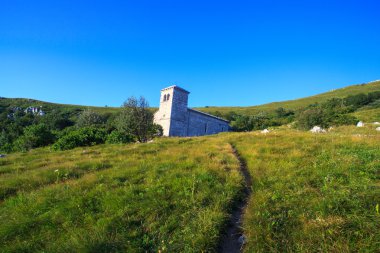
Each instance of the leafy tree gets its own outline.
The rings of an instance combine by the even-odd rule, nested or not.
[[[307,109],[301,112],[298,117],[297,120],[298,120],[297,124],[299,128],[307,130],[313,128],[311,127],[316,126],[327,127],[327,123],[323,121],[323,111],[322,109],[317,107],[318,108],[313,108]]]
[[[141,97],[138,99],[134,97],[130,97],[123,105],[124,108],[122,112],[116,120],[116,126],[119,132],[135,136],[138,141],[142,142],[146,142],[156,134],[157,127],[153,122],[153,113],[149,109],[149,105],[145,98]]]
[[[102,116],[95,112],[89,109],[88,110],[84,110],[79,116],[77,121],[76,126],[81,127],[93,127],[102,125],[105,122]]]
[[[252,130],[252,126],[251,125],[250,118],[251,117],[242,115],[238,115],[233,117],[236,118],[231,122],[231,126],[234,131],[250,131]]]
[[[33,125],[29,126],[24,129],[24,134],[16,140],[15,145],[15,149],[18,150],[22,151],[26,151],[33,148],[45,146],[54,142],[55,137],[49,129],[45,124],[36,124],[38,125]]]
[[[13,149],[12,142],[9,135],[7,134],[5,130],[1,130],[3,131],[0,134],[0,151],[3,152],[9,153],[12,152]]]
[[[345,98],[345,101],[346,105],[350,105],[356,107],[354,108],[358,108],[369,103],[370,102],[368,96],[365,94],[361,93],[356,95],[351,95]]]
[[[59,110],[56,109],[49,113],[48,113],[42,117],[40,117],[40,122],[45,124],[52,130],[62,130],[70,126],[74,126],[74,121],[70,118],[72,113],[68,112]]]

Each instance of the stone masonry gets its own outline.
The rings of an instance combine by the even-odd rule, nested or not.
[[[214,134],[221,132],[225,132],[229,131],[229,126],[228,121],[193,109],[188,108],[188,98],[189,92],[175,85],[161,90],[160,105],[159,109],[154,116],[154,122],[162,126],[164,136],[198,136]]]

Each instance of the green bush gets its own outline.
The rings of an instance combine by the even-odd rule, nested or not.
[[[106,143],[112,144],[116,144],[129,143],[134,141],[134,137],[133,136],[128,134],[124,134],[116,130],[115,130],[111,132],[107,137]]]
[[[45,124],[40,124],[36,125],[33,125],[29,126],[24,129],[24,134],[15,141],[14,146],[15,150],[21,151],[25,151],[29,150],[33,148],[45,146],[50,144],[54,142],[55,137],[49,129]]]
[[[327,123],[323,121],[323,110],[319,108],[311,108],[313,109],[308,109],[300,113],[297,118],[297,125],[299,128],[307,130],[315,126],[328,127]]]
[[[103,129],[90,127],[82,128],[68,132],[67,134],[63,136],[51,147],[55,150],[66,150],[82,146],[91,146],[99,144],[105,143],[107,135],[106,131]]]

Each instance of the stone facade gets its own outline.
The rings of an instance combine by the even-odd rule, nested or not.
[[[162,126],[164,136],[199,136],[219,133],[229,131],[229,126],[228,121],[211,115],[188,108],[188,98],[189,92],[177,86],[171,86],[161,90],[160,105],[159,109],[154,116],[154,122]]]

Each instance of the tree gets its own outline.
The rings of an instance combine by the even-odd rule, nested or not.
[[[312,109],[307,109],[303,111],[299,114],[297,119],[298,121],[298,126],[299,128],[307,130],[312,128],[314,126],[318,126],[325,127],[329,126],[323,121],[324,116],[323,111],[319,108],[310,108]]]
[[[15,148],[22,151],[26,151],[33,148],[45,146],[54,142],[55,137],[51,132],[48,127],[44,124],[39,124],[37,125],[33,125],[29,126],[24,129],[24,134],[16,140],[15,144]]]
[[[98,126],[104,123],[104,120],[101,115],[89,109],[88,109],[86,110],[85,110],[79,115],[78,120],[76,124],[76,126],[81,127],[91,127]]]
[[[142,142],[146,142],[155,135],[157,134],[157,126],[153,122],[153,113],[149,109],[149,105],[147,101],[143,96],[138,99],[134,97],[130,97],[123,105],[123,110],[116,120],[116,126],[118,130],[123,133],[128,134],[135,136],[138,141]]]

